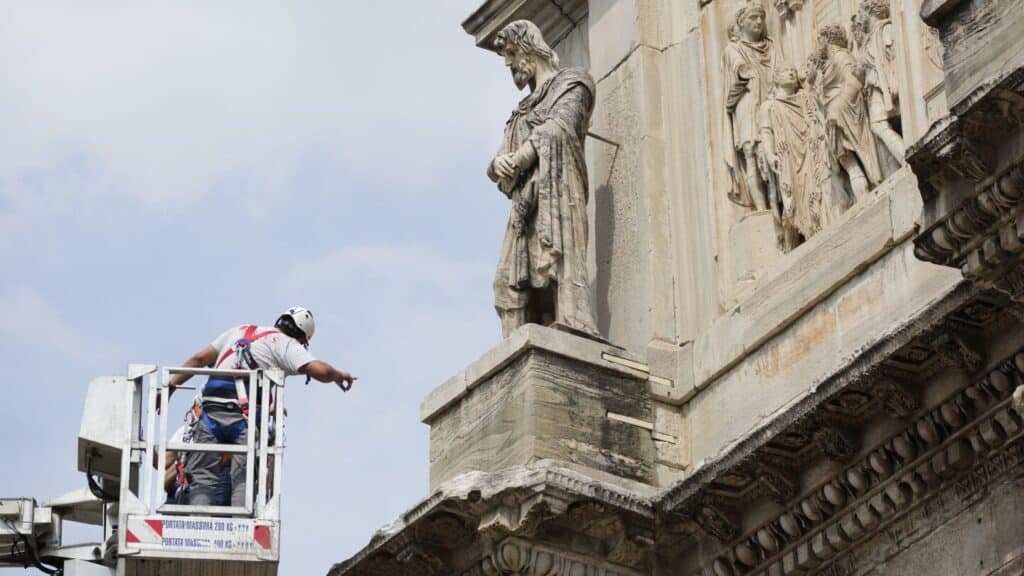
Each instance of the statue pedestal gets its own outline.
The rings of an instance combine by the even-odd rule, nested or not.
[[[376,534],[362,552],[330,569],[329,576],[381,576],[399,574],[469,576],[527,574],[617,576],[646,576],[652,573],[655,532],[654,514],[656,441],[667,442],[669,435],[654,429],[655,409],[647,389],[651,375],[644,359],[604,342],[553,328],[528,323],[423,399],[420,418],[430,426],[430,495]]]
[[[736,302],[742,300],[744,295],[756,285],[757,281],[773,268],[784,255],[778,247],[777,227],[772,212],[766,210],[747,213],[729,232],[730,258],[730,279],[732,284],[729,301]]]
[[[430,425],[430,488],[469,471],[494,472],[547,459],[607,482],[623,484],[654,484],[655,445],[652,435],[654,416],[643,361],[614,346],[574,334],[537,325],[526,325],[430,394],[421,405],[421,420]]]

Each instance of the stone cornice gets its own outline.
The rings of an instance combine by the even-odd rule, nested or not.
[[[999,470],[994,461],[1018,465],[999,455],[1011,448],[1019,456],[1023,423],[1009,396],[1024,380],[1024,350],[1020,349],[1021,334],[1013,332],[999,345],[1000,359],[987,360],[972,342],[1006,330],[1005,297],[993,292],[980,293],[966,282],[909,326],[863,354],[857,362],[713,463],[703,464],[690,478],[662,492],[647,494],[599,481],[549,460],[492,473],[472,472],[453,479],[378,534],[362,552],[331,569],[330,576],[402,574],[458,574],[466,576],[573,573],[631,575],[648,569],[654,554],[683,554],[697,543],[713,554],[700,564],[721,574],[759,573],[774,566],[823,568],[981,466]],[[946,374],[953,367],[966,377],[925,404],[923,391],[938,373]],[[548,538],[567,532],[601,552],[567,553]],[[884,440],[862,446],[863,432],[885,420]],[[826,475],[805,475],[812,462],[826,460]],[[928,368],[914,375],[905,368],[911,356]],[[779,438],[786,438],[791,454],[779,456]],[[903,370],[886,364],[903,357]],[[747,510],[760,510],[754,521]]]
[[[964,1],[962,0],[923,0],[920,12],[920,16],[929,26],[936,27],[941,19],[952,11]]]
[[[493,39],[503,27],[514,20],[525,19],[532,21],[539,26],[545,38],[554,46],[566,36],[587,14],[589,3],[585,0],[487,0],[464,21],[462,26],[465,31],[474,37],[477,46],[493,51]]]
[[[450,574],[452,569],[445,557],[445,549],[463,544],[465,539],[483,536],[493,542],[510,536],[531,534],[541,522],[564,515],[572,506],[582,502],[598,505],[602,515],[619,517],[623,526],[641,526],[630,532],[642,534],[653,524],[654,507],[651,500],[619,487],[607,484],[549,462],[541,461],[534,465],[517,467],[490,474],[479,472],[467,473],[447,483],[375,535],[364,549],[348,560],[333,566],[330,576],[377,573],[367,565],[404,565],[409,573],[431,573],[435,566],[438,574]],[[628,574],[620,569],[607,575]]]
[[[985,289],[994,287],[1019,300],[1024,297],[1024,217],[1024,157],[1021,146],[1024,141],[1024,68],[976,88],[954,107],[950,116],[935,124],[922,141],[911,148],[908,161],[919,178],[924,205],[921,231],[915,239],[915,255],[920,259],[961,270],[966,279]]]
[[[694,502],[705,501],[708,487],[738,469],[750,468],[750,464],[773,440],[790,432],[799,432],[812,440],[813,432],[806,434],[806,429],[815,423],[815,414],[826,408],[830,401],[861,384],[865,392],[882,409],[890,413],[903,414],[914,410],[913,399],[901,392],[899,370],[893,371],[884,366],[887,360],[900,355],[902,350],[910,348],[923,351],[935,357],[948,353],[948,365],[958,361],[963,367],[973,361],[968,353],[958,358],[955,344],[949,340],[949,330],[956,330],[946,321],[960,310],[969,308],[972,300],[979,295],[969,284],[962,284],[959,288],[934,305],[914,322],[863,353],[856,361],[821,385],[818,390],[774,420],[769,421],[714,461],[702,465],[690,476],[668,487],[656,500],[660,514],[691,510]]]
[[[918,506],[976,466],[1024,438],[1024,422],[1011,405],[1011,394],[1024,377],[1024,350],[1020,350],[967,388],[958,391],[861,459],[812,489],[807,497],[795,503],[772,520],[753,529],[730,543],[714,562],[716,574],[758,573],[777,564],[780,572],[789,573],[788,567],[818,570],[905,513]]]
[[[973,195],[945,214],[915,239],[915,254],[919,259],[961,269],[968,279],[987,287],[1007,269],[1014,267],[1020,253],[1024,251],[1024,221],[1019,216],[1024,210],[1024,159],[995,176],[987,178]]]

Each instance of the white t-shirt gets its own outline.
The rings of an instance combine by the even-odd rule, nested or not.
[[[277,368],[282,370],[286,375],[296,375],[303,366],[315,360],[314,356],[296,340],[271,327],[259,326],[256,330],[256,336],[268,331],[272,332],[251,342],[250,349],[253,358],[260,368],[267,369]],[[235,368],[248,369],[243,360],[233,353],[225,358],[225,353],[233,349],[237,341],[244,337],[247,324],[225,331],[210,344],[218,351],[216,368]]]

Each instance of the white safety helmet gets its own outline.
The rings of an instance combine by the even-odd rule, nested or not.
[[[315,331],[315,323],[312,312],[307,309],[302,307],[291,307],[282,314],[278,321],[278,323],[288,317],[294,325],[304,336],[307,342],[312,339]]]

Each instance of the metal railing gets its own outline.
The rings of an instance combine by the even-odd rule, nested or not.
[[[280,493],[283,452],[283,426],[284,374],[279,370],[232,370],[201,368],[167,367],[160,370],[150,366],[132,366],[129,371],[130,375],[142,388],[142,378],[148,376],[148,387],[145,427],[141,430],[143,461],[148,463],[154,453],[158,455],[158,467],[146,466],[139,497],[147,510],[163,514],[248,517],[278,519],[277,497]],[[168,443],[168,436],[174,432],[169,429],[169,389],[167,385],[173,375],[210,376],[234,380],[239,379],[250,388],[250,398],[259,399],[251,404],[247,419],[248,432],[246,442],[241,445],[210,443]],[[245,472],[246,485],[244,506],[217,506],[162,503],[164,472],[169,452],[236,454],[246,456]],[[271,420],[270,407],[272,401],[274,406],[273,420]],[[158,398],[162,409],[158,415],[156,409]],[[268,492],[271,486],[274,492],[272,497]]]

